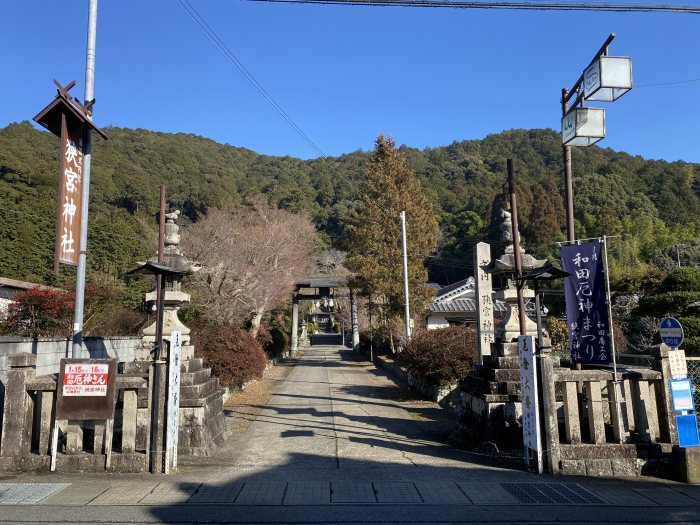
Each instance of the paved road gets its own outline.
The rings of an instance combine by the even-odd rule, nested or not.
[[[649,480],[605,480],[540,476],[489,462],[486,458],[459,450],[445,441],[450,422],[436,406],[404,398],[401,390],[368,363],[353,359],[351,352],[335,347],[304,348],[304,357],[275,371],[281,378],[272,396],[245,431],[234,435],[214,457],[184,460],[179,473],[172,476],[93,474],[0,476],[0,523],[325,523],[513,523],[552,522],[700,523],[700,487]]]

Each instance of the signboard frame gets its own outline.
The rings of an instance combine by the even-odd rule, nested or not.
[[[56,419],[83,420],[90,420],[94,419],[101,420],[114,419],[114,405],[116,389],[117,359],[95,359],[63,358],[60,362],[56,400]],[[66,366],[71,364],[86,365],[108,365],[108,381],[105,395],[82,395],[70,396],[64,395],[63,389]]]
[[[695,407],[692,384],[689,378],[683,378],[679,379],[674,379],[670,380],[670,388],[673,410],[677,412],[694,411]]]

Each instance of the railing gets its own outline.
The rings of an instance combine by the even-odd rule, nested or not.
[[[678,443],[668,387],[670,372],[667,354],[668,348],[664,346],[654,348],[656,370],[619,365],[616,378],[609,369],[573,370],[558,367],[560,357],[543,355],[541,361],[543,381],[543,399],[546,434],[545,439],[549,453],[549,467],[552,472],[562,471],[562,459],[582,458],[599,460],[612,457],[629,458],[631,465],[636,461],[636,451],[640,446]]]
[[[55,417],[57,375],[36,376],[35,366],[36,356],[28,354],[17,354],[8,358],[10,368],[7,380],[0,446],[0,467],[21,466],[31,468],[45,468],[49,464],[52,447],[51,439],[56,439],[59,471],[62,463],[70,464],[72,468],[97,468],[99,463],[104,463],[108,451],[112,457],[112,465],[120,470],[145,470],[148,465],[150,414],[148,407],[148,363],[135,362],[129,363],[131,372],[118,374],[116,382],[114,425],[105,425],[105,421],[76,421],[58,420],[58,433],[51,432]]]

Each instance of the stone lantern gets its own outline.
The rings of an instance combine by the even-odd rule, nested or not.
[[[183,346],[189,344],[190,336],[190,329],[181,322],[178,317],[178,311],[183,304],[190,301],[190,295],[182,291],[181,287],[182,277],[178,276],[166,276],[164,300],[163,331],[163,337],[167,340],[173,330],[181,332]],[[162,264],[184,275],[193,274],[200,270],[201,266],[192,262],[184,255],[179,247],[180,241],[179,226],[176,222],[180,214],[180,210],[165,214],[166,224],[165,223],[164,255]],[[155,342],[157,321],[143,330],[143,344],[148,346]],[[155,290],[146,295],[146,301],[155,302],[157,294]],[[157,263],[158,256],[150,258],[148,262]]]
[[[520,334],[519,319],[519,311],[515,278],[516,271],[514,245],[513,241],[511,212],[502,209],[500,213],[501,221],[500,226],[502,240],[508,243],[502,256],[492,262],[490,272],[494,278],[501,275],[501,279],[506,281],[505,287],[493,293],[495,299],[503,302],[507,308],[503,320],[495,327],[495,336],[497,341],[507,342],[516,341]],[[547,264],[547,260],[538,260],[524,250],[521,245],[520,250],[522,262],[522,272],[526,273],[541,268]],[[529,317],[525,316],[527,333],[537,335],[537,326]],[[534,291],[524,286],[522,292],[525,300],[534,298]]]

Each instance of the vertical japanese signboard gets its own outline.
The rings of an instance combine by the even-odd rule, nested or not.
[[[538,473],[543,473],[543,463],[540,430],[539,419],[536,359],[535,354],[535,336],[518,336],[518,352],[520,369],[523,441],[526,454],[526,461],[529,465],[529,450],[536,456]]]
[[[56,270],[58,263],[78,265],[79,248],[83,157],[83,125],[68,126],[65,116],[63,114],[61,125],[61,138],[60,171],[58,194],[58,206],[55,247]]]
[[[591,364],[611,364],[612,358],[607,299],[603,261],[600,241],[561,246],[562,269],[570,274],[564,281],[569,341],[572,363]]]
[[[168,386],[166,428],[166,434],[165,473],[169,473],[171,469],[177,467],[177,455],[179,424],[180,380],[180,376],[182,340],[181,331],[171,331],[168,361]]]
[[[491,343],[495,342],[494,333],[494,315],[493,295],[491,275],[486,270],[491,261],[490,245],[482,242],[477,244],[474,253],[476,304],[477,302],[478,322],[477,328],[478,332],[478,345],[480,362],[483,362],[483,356],[487,355],[491,355]]]

